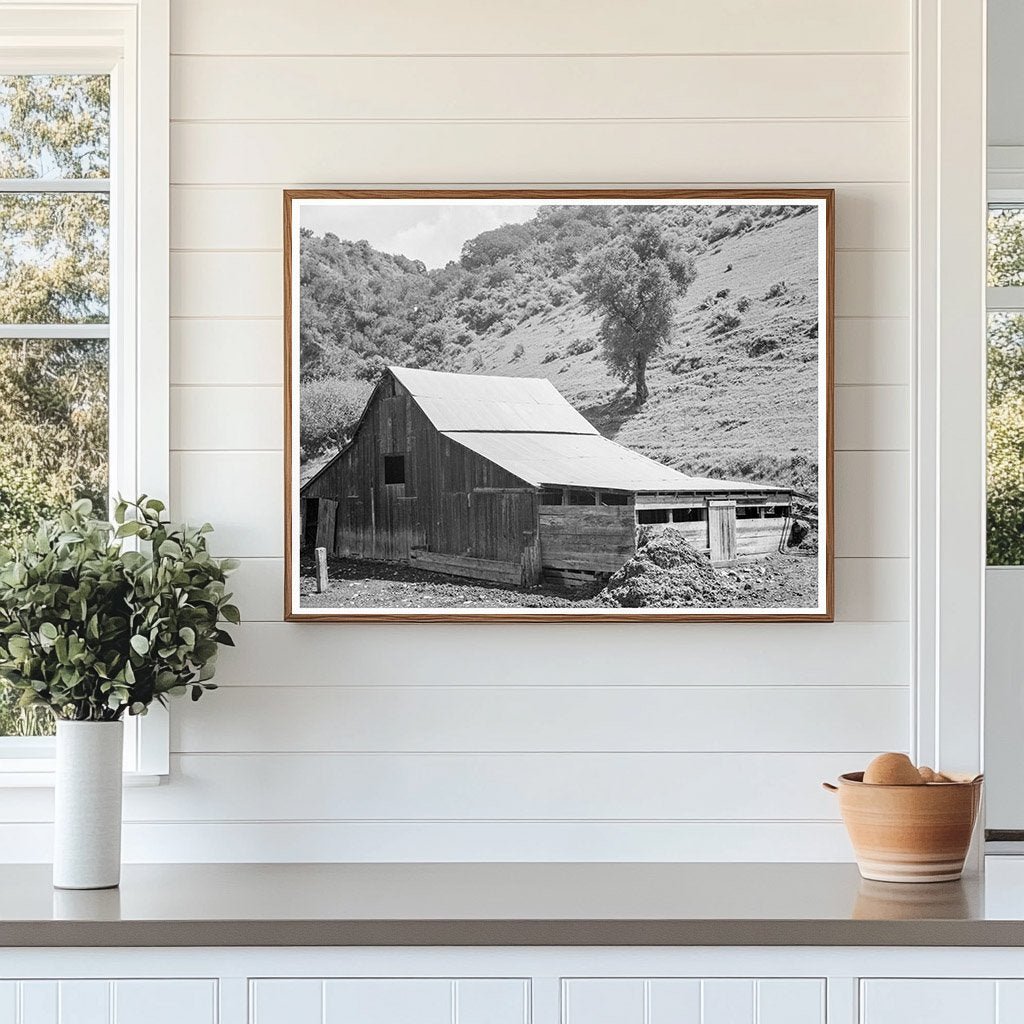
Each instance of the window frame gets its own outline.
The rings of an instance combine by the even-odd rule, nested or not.
[[[132,495],[144,493],[169,501],[169,0],[126,0],[114,4],[83,0],[37,0],[29,3],[0,0],[0,25],[9,29],[0,48],[0,74],[109,74],[111,79],[110,235],[110,296],[108,322],[110,373],[110,493]],[[155,705],[146,716],[126,717],[124,770],[127,778],[141,783],[169,773],[169,723],[167,711]],[[53,738],[0,737],[0,786],[52,786],[54,767]],[[34,182],[33,191],[87,191],[97,185]],[[30,332],[15,325],[0,325],[3,336],[53,336],[49,330]],[[53,325],[62,338],[81,336],[81,328]]]

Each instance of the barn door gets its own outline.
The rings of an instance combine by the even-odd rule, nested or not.
[[[736,536],[736,501],[708,501],[708,521],[710,558],[713,563],[733,562],[736,558],[737,547]]]

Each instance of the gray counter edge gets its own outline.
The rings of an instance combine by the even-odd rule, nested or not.
[[[711,946],[815,946],[1024,947],[1024,921],[933,920],[929,921],[693,920],[474,920],[446,920],[326,921],[322,920],[86,921],[5,922],[0,925],[0,948],[112,947],[493,946]]]

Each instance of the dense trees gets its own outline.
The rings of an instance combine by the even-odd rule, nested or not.
[[[530,318],[542,318],[556,308],[586,298],[605,320],[601,330],[602,354],[612,371],[633,386],[640,402],[647,396],[646,366],[671,336],[674,303],[694,279],[693,256],[715,245],[717,240],[761,228],[802,212],[800,207],[543,205],[531,220],[490,230],[464,242],[459,261],[428,271],[420,262],[375,250],[367,242],[302,231],[300,243],[301,453],[305,461],[329,454],[349,438],[364,397],[384,367],[391,364],[476,373],[484,363],[482,354]],[[620,318],[608,302],[621,307],[628,314]],[[351,385],[342,392],[334,382]]]

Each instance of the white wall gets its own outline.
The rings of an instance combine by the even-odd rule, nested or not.
[[[833,802],[817,783],[909,742],[910,618],[910,5],[908,0],[736,0],[699,4],[669,0],[499,4],[467,0],[378,4],[321,0],[172,0],[172,493],[175,514],[215,521],[218,550],[245,558],[236,592],[247,620],[218,674],[223,688],[173,716],[171,784],[126,794],[128,859],[846,859],[850,853]],[[282,330],[281,189],[287,186],[389,184],[743,184],[835,186],[838,192],[836,543],[836,624],[330,625],[282,623]],[[1,833],[44,841],[49,795],[9,791],[1,798],[6,820],[37,823]]]
[[[986,570],[985,750],[986,788],[986,827],[998,830],[1019,830],[1024,827],[1024,764],[1020,756],[1020,733],[1024,723],[1024,691],[1020,684],[1020,668],[1024,654],[1024,638],[1019,627],[1024,600],[1024,567],[997,567]],[[1024,77],[1021,73],[1020,43],[1024,37],[1024,5],[1018,0],[988,0],[988,68],[987,111],[989,174],[989,186],[994,201],[1021,201],[1024,197]]]
[[[1024,145],[1024,77],[1021,73],[1021,45],[1024,40],[1024,5],[1018,0],[988,0],[988,145],[1000,147]]]

